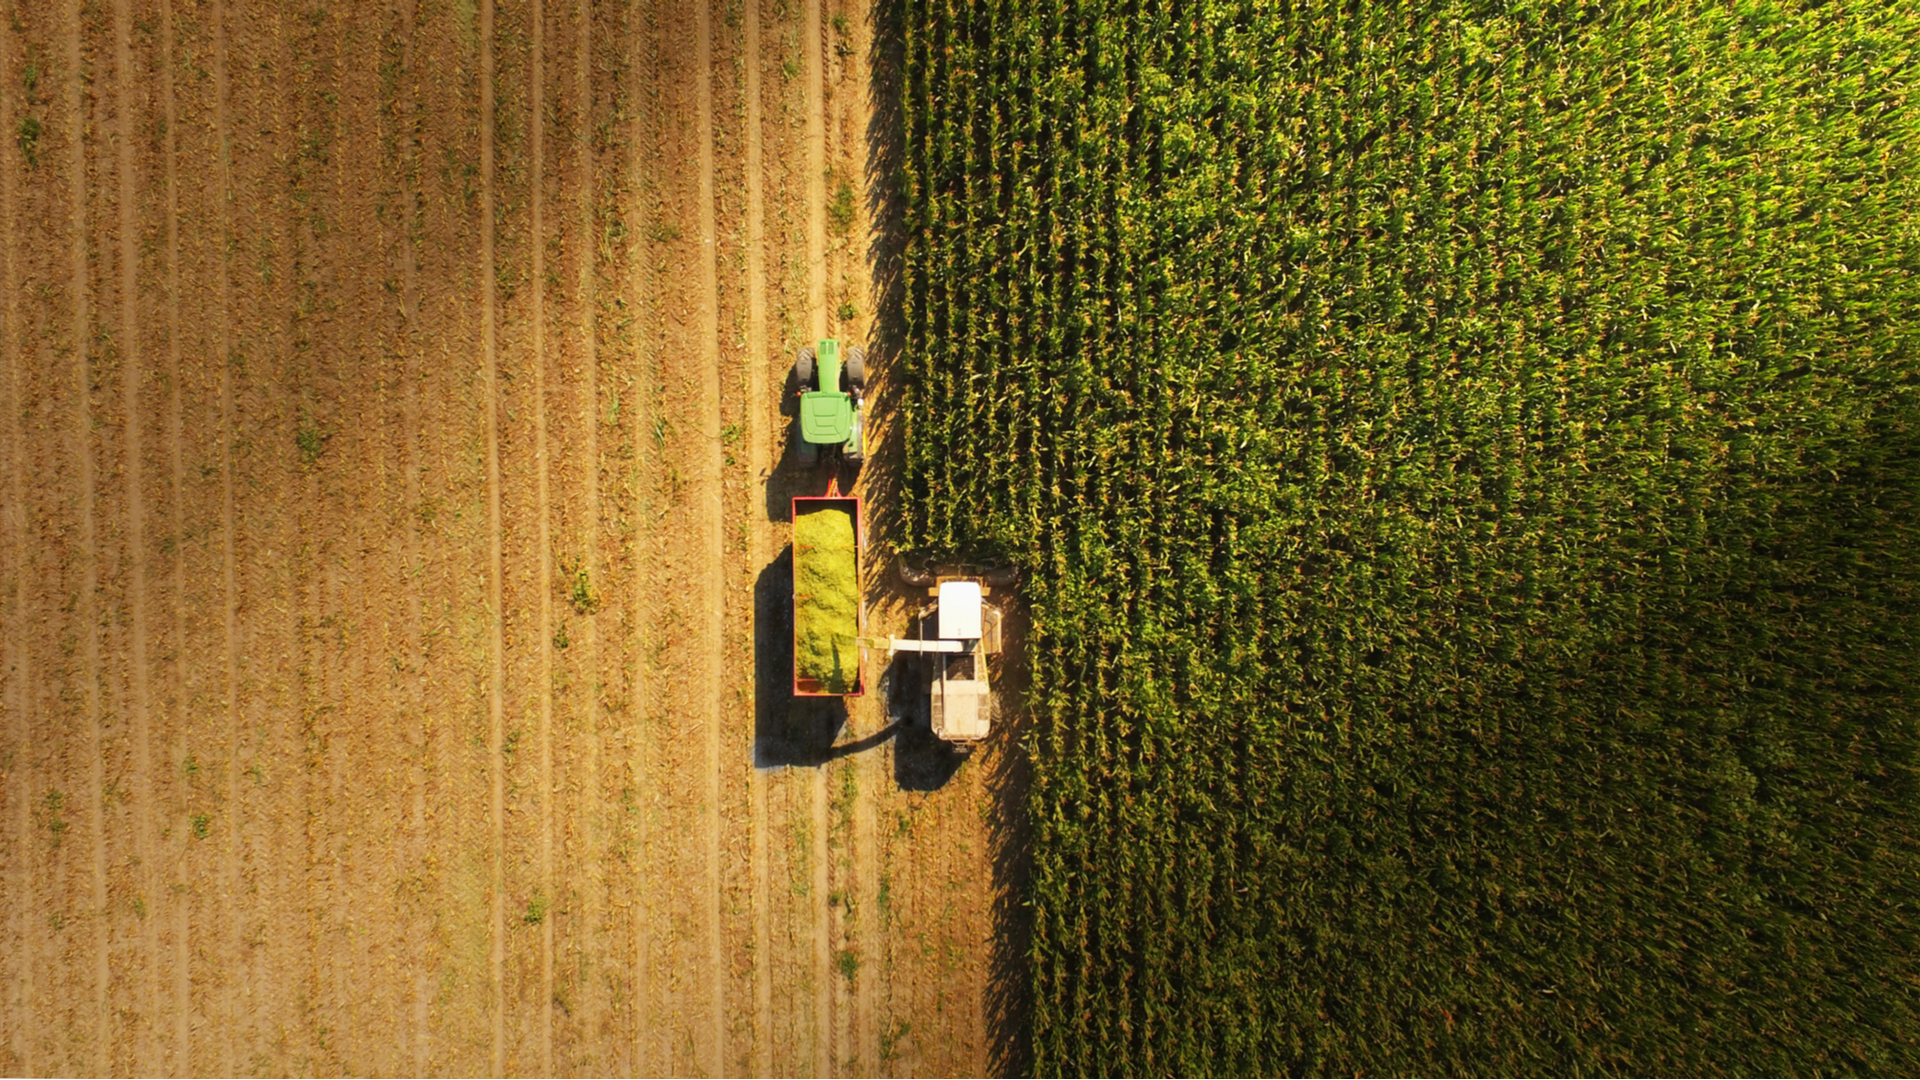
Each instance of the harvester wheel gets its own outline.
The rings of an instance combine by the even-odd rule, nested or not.
[[[903,560],[898,564],[898,574],[903,583],[913,588],[929,588],[936,584],[936,576],[930,571],[913,565]]]
[[[806,392],[812,389],[815,367],[815,349],[811,346],[801,347],[796,357],[793,370],[797,389],[801,392]]]
[[[849,348],[844,369],[847,381],[854,391],[863,391],[866,383],[865,361],[864,350],[857,346]]]
[[[996,587],[1009,587],[1015,584],[1017,577],[1017,572],[1013,566],[996,566],[986,570],[982,576],[986,584]]]

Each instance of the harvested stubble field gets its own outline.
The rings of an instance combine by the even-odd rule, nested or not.
[[[828,332],[861,341],[874,305],[868,184],[873,30],[865,7],[843,0],[753,0],[705,6],[653,2],[24,0],[0,18],[0,321],[0,1073],[976,1073],[992,1066],[995,1016],[989,999],[1004,758],[991,750],[959,769],[922,740],[878,738],[887,719],[871,697],[841,717],[787,705],[786,498],[824,484],[783,471],[782,381],[793,345]]]

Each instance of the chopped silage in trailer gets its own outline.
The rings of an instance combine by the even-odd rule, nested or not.
[[[795,661],[797,678],[818,682],[826,694],[854,693],[859,683],[858,635],[859,625],[859,593],[856,532],[852,514],[843,508],[823,507],[796,515],[794,526],[795,560]]]

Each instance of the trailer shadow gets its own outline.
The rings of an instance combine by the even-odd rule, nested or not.
[[[792,692],[791,546],[787,547],[761,571],[756,581],[754,598],[755,714],[754,766],[759,769],[819,764],[848,719],[844,700],[837,698],[796,698]]]
[[[755,768],[816,767],[893,742],[893,772],[901,790],[936,791],[950,780],[966,757],[932,734],[928,712],[927,676],[921,663],[897,654],[869,687],[879,697],[889,722],[878,731],[855,740],[838,742],[849,721],[845,699],[796,697],[792,690],[792,572],[789,546],[760,572],[755,584],[755,734],[753,760]]]

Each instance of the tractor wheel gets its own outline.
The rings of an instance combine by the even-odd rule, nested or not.
[[[819,448],[813,444],[806,442],[805,439],[796,435],[793,443],[795,461],[800,468],[813,468],[819,460]]]
[[[803,393],[812,389],[815,369],[815,349],[811,345],[800,349],[796,357],[793,370],[797,389]]]
[[[854,440],[850,440],[843,446],[842,460],[847,464],[857,469],[863,464],[864,460],[863,448]]]
[[[864,350],[857,346],[849,348],[844,369],[847,381],[852,389],[857,392],[864,391],[866,379]]]

